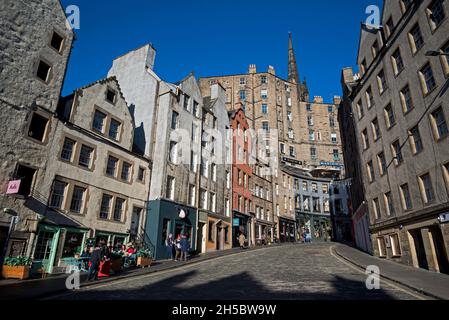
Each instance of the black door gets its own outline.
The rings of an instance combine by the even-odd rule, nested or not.
[[[449,274],[449,263],[447,253],[444,244],[444,240],[441,231],[442,230],[438,227],[431,227],[429,231],[432,235],[433,243],[435,248],[437,260],[438,265],[441,273]]]
[[[419,267],[423,269],[429,270],[424,245],[423,239],[421,233],[422,232],[418,229],[419,230],[413,230],[411,233],[412,236],[414,241],[417,259],[418,261]]]

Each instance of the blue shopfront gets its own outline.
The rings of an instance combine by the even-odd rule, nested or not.
[[[156,260],[164,260],[169,258],[165,244],[165,240],[168,238],[169,234],[173,235],[175,239],[179,235],[185,234],[188,238],[190,243],[191,251],[196,251],[197,219],[197,209],[163,199],[151,201],[149,203],[146,222],[146,230],[145,243],[147,247],[153,248],[154,252],[154,256]]]

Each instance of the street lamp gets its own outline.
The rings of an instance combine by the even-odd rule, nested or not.
[[[8,232],[0,257],[0,273],[3,267],[4,260],[6,256],[8,244],[15,225],[18,221],[18,215],[16,212],[9,208],[5,208],[4,207],[3,212],[8,215],[11,215],[11,220]]]
[[[444,56],[449,56],[449,53],[437,51],[427,51],[425,55],[429,57]]]

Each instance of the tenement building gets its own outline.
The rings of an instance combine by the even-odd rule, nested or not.
[[[347,74],[351,91],[345,99],[351,104],[358,144],[359,155],[350,161],[360,161],[365,189],[365,195],[370,214],[370,227],[375,255],[413,266],[443,273],[449,273],[449,229],[445,215],[449,210],[449,150],[448,146],[449,96],[447,89],[449,72],[449,3],[441,0],[409,1],[385,1],[382,17],[382,29],[374,29],[367,25],[362,26],[358,60],[360,74],[355,82],[353,77]]]
[[[249,127],[257,133],[261,131],[267,135],[267,139],[258,139],[257,143],[266,151],[264,155],[271,159],[269,172],[272,176],[272,201],[275,225],[273,237],[277,239],[294,240],[296,232],[295,221],[295,210],[293,205],[294,193],[292,188],[293,178],[286,173],[281,172],[280,164],[300,168],[308,171],[314,176],[324,178],[340,178],[343,174],[343,166],[340,135],[337,114],[338,106],[340,99],[336,97],[332,103],[324,103],[323,98],[319,97],[309,98],[309,91],[305,80],[301,82],[299,74],[291,34],[289,39],[288,62],[289,66],[288,79],[283,79],[276,75],[274,67],[270,66],[266,72],[258,72],[256,65],[250,65],[248,73],[201,78],[200,83],[201,88],[207,89],[211,83],[219,82],[226,90],[226,106],[229,111],[236,111],[241,109],[245,114]],[[291,236],[281,237],[279,225],[280,219],[285,225],[294,229]]]
[[[0,41],[2,48],[0,54],[0,123],[1,127],[0,148],[0,184],[2,189],[0,193],[0,247],[3,248],[12,216],[19,216],[9,243],[6,255],[30,255],[35,241],[38,223],[46,213],[42,210],[46,203],[42,203],[40,193],[45,173],[44,171],[50,161],[47,156],[54,141],[56,126],[55,114],[64,78],[74,36],[72,30],[67,28],[64,10],[58,0],[30,1],[20,1],[6,0],[0,2]]]

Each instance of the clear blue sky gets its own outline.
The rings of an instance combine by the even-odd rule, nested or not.
[[[312,95],[322,95],[328,102],[335,95],[341,95],[340,76],[342,67],[355,65],[360,27],[360,23],[366,20],[365,8],[372,4],[381,5],[382,0],[229,0],[225,1],[215,0],[130,0],[126,1],[118,0],[63,0],[62,5],[78,4],[81,14],[81,29],[76,31],[77,37],[71,57],[63,94],[69,94],[75,89],[106,76],[114,58],[147,43],[152,43],[157,51],[155,70],[162,79],[173,83],[183,78],[192,70],[197,77],[241,73],[246,73],[249,64],[255,63],[260,71],[266,71],[269,64],[275,67],[278,76],[287,77],[288,31],[293,33],[295,49],[301,77],[306,77]]]

